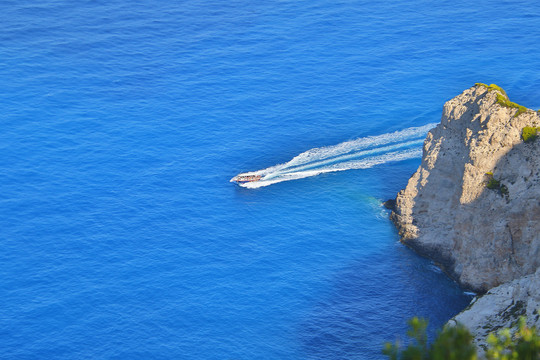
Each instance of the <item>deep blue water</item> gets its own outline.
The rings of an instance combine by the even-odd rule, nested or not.
[[[431,333],[466,306],[471,298],[429,262],[401,245],[381,201],[395,196],[419,164],[418,158],[280,183],[257,189],[243,189],[228,182],[235,174],[281,164],[306,150],[437,122],[444,102],[479,81],[501,85],[515,102],[540,109],[540,7],[536,1],[449,1],[437,2],[402,0],[390,2],[338,1],[183,1],[177,2],[69,1],[24,2],[4,0],[0,5],[0,295],[0,353],[4,359],[381,359],[382,342],[405,337],[406,320],[415,315],[430,317]]]

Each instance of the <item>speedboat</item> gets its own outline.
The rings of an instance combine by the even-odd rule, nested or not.
[[[241,184],[241,183],[254,182],[261,180],[262,176],[263,175],[237,175],[230,180],[231,182],[235,182]]]

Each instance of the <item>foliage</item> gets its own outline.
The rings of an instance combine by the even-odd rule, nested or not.
[[[465,327],[459,324],[455,326],[446,327],[441,331],[436,339],[431,346],[428,346],[426,332],[428,321],[424,319],[415,317],[408,322],[410,328],[406,334],[415,341],[411,344],[406,348],[401,350],[398,344],[386,343],[383,352],[386,355],[392,360],[477,360],[476,349],[472,342],[473,337]]]
[[[497,103],[498,103],[502,106],[510,108],[517,108],[518,110],[514,116],[516,117],[522,113],[527,112],[527,108],[516,103],[512,102],[506,97],[502,96],[501,94],[497,94]]]
[[[514,117],[515,117],[529,110],[527,108],[516,103],[510,101],[508,96],[502,88],[495,84],[488,85],[483,83],[476,83],[475,86],[481,86],[485,87],[490,91],[495,91],[493,90],[500,92],[496,95],[497,97],[497,103],[505,107],[518,109]]]
[[[478,357],[472,334],[461,324],[444,327],[432,344],[428,346],[426,337],[427,320],[415,317],[408,322],[410,328],[407,335],[415,341],[402,351],[398,344],[386,343],[383,352],[391,360],[476,360]],[[536,329],[527,327],[525,317],[520,317],[518,324],[518,328],[513,330],[506,328],[501,330],[496,334],[490,333],[487,340],[488,344],[485,355],[487,360],[540,360],[540,336]]]
[[[419,360],[426,359],[426,355],[428,351],[426,330],[428,323],[428,321],[422,318],[415,317],[408,321],[409,329],[406,334],[415,340],[415,344],[410,344],[407,348],[400,352],[399,344],[386,343],[382,354],[388,355],[391,360]]]
[[[488,176],[488,180],[486,184],[486,188],[494,190],[498,190],[502,196],[506,196],[508,198],[509,194],[508,187],[500,182],[500,180],[495,179],[493,175],[493,172],[487,172],[486,175]]]
[[[440,332],[438,337],[433,343],[430,350],[430,355],[429,359],[438,360],[473,360],[477,359],[476,348],[472,342],[473,338],[472,334],[461,324],[457,324],[456,326],[450,326],[444,329]]]
[[[523,316],[519,318],[517,330],[512,335],[512,330],[507,328],[500,330],[496,335],[492,333],[487,337],[488,347],[486,353],[487,360],[512,360],[516,359],[523,360],[536,360],[540,359],[540,335],[535,327],[529,328],[526,324],[526,320]]]
[[[498,190],[500,187],[500,181],[499,181],[494,178],[490,178],[492,179],[489,179],[487,184],[486,185],[487,188],[490,189]]]
[[[498,91],[504,95],[506,97],[508,97],[504,89],[503,89],[499,86],[495,84],[488,85],[483,83],[475,83],[476,86],[482,86],[487,88],[489,92],[494,90]]]
[[[538,135],[538,131],[540,130],[540,127],[531,127],[527,126],[522,129],[522,139],[526,142],[532,142],[536,139]]]

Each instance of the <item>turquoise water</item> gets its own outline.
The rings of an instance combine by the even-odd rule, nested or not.
[[[4,1],[0,6],[0,100],[2,104],[0,142],[0,350],[6,359],[381,359],[382,342],[405,336],[405,320],[417,314],[431,318],[431,333],[467,305],[470,298],[432,264],[401,245],[381,201],[395,196],[419,164],[420,135],[405,139],[400,131],[439,122],[443,103],[478,81],[502,85],[514,102],[540,109],[540,53],[540,8],[535,1],[455,2],[274,1],[257,3],[245,1],[120,2],[114,1],[47,1],[39,3]],[[316,176],[301,176],[254,189],[241,188],[228,181],[238,173],[273,168],[315,148],[321,148],[309,162],[292,163],[296,166],[314,165]],[[365,145],[373,136],[392,137],[392,142],[330,153],[346,141]],[[347,171],[325,172],[331,165]],[[299,167],[285,168],[298,176]],[[393,156],[394,150],[411,156]]]

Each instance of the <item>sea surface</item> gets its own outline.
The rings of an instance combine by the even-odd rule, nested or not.
[[[536,1],[298,1],[195,0],[191,1],[21,1],[5,0],[0,3],[0,353],[1,359],[284,359],[382,359],[383,342],[406,338],[406,320],[416,315],[430,318],[430,336],[472,299],[433,264],[402,245],[381,201],[394,197],[419,165],[423,136],[440,119],[443,103],[477,82],[496,83],[505,89],[513,102],[540,109],[540,4]],[[256,171],[274,175],[264,186],[241,187],[228,181],[237,174]]]

